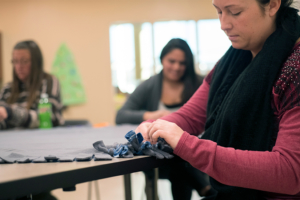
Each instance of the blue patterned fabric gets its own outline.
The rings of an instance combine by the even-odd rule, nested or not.
[[[94,148],[99,151],[109,154],[109,149],[114,152],[113,153],[112,157],[121,157],[119,158],[126,157],[132,157],[135,155],[147,155],[156,157],[158,159],[163,159],[165,158],[170,159],[174,157],[171,153],[172,153],[172,148],[161,138],[159,138],[158,143],[154,145],[153,145],[148,141],[142,142],[145,140],[144,139],[141,133],[136,134],[133,130],[130,130],[125,136],[125,137],[128,141],[128,143],[122,144],[116,143],[112,146],[105,146],[103,141],[98,141],[93,144]]]

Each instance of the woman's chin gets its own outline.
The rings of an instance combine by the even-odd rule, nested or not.
[[[26,80],[26,78],[22,76],[18,76],[18,77],[21,82],[25,82]]]
[[[241,44],[236,42],[232,42],[232,47],[236,49],[239,49],[246,50],[243,44],[242,46]]]
[[[179,82],[181,78],[182,77],[168,77],[167,79],[172,82]]]

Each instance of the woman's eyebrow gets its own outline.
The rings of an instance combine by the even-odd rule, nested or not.
[[[229,5],[225,6],[225,8],[234,7],[238,7],[238,5]]]
[[[214,7],[217,8],[219,8],[217,6],[213,4]]]
[[[239,5],[228,5],[226,6],[225,7],[225,8],[234,7]],[[219,8],[219,7],[213,4],[214,7]]]

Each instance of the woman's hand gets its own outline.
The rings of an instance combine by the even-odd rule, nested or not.
[[[171,113],[170,111],[164,110],[159,110],[155,111],[148,111],[144,113],[143,118],[145,121],[148,120],[156,120]]]
[[[6,111],[5,107],[1,106],[0,107],[0,122],[4,120],[8,117],[7,111]]]
[[[149,138],[147,133],[149,128],[150,127],[152,123],[148,122],[144,122],[142,123],[136,128],[135,133],[141,133],[143,136],[144,140],[149,141]]]
[[[184,132],[181,128],[174,123],[159,119],[149,125],[147,134],[150,139],[150,141],[153,145],[154,144],[157,142],[158,137],[164,138],[167,143],[174,149],[175,149],[181,137]]]

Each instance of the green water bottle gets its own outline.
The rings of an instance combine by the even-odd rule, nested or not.
[[[52,115],[52,106],[48,99],[48,94],[44,93],[42,93],[39,102],[38,107],[39,119],[40,125],[39,123],[39,128],[43,129],[47,129],[52,128],[52,119],[51,121]]]

